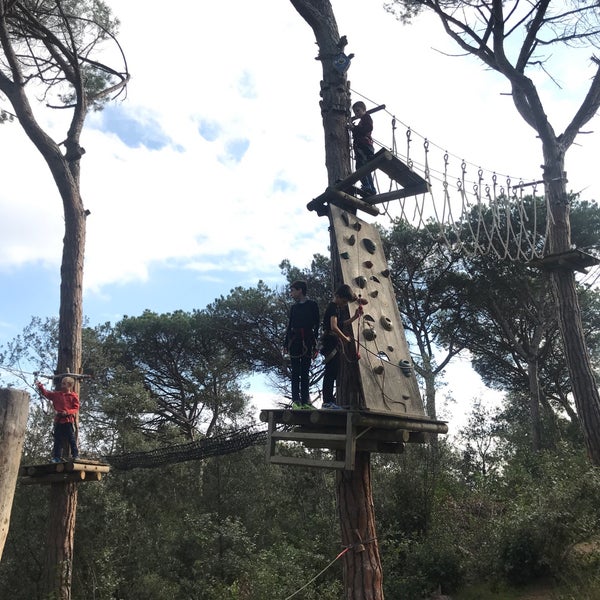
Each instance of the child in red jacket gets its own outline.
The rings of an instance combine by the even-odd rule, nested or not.
[[[75,423],[80,404],[78,396],[73,390],[75,382],[73,378],[68,376],[61,379],[61,391],[50,391],[46,390],[41,382],[37,382],[37,386],[40,393],[51,401],[55,410],[54,427],[53,433],[54,437],[53,455],[52,462],[57,463],[61,461],[62,451],[64,442],[68,441],[73,459],[78,459],[78,450],[75,432]]]

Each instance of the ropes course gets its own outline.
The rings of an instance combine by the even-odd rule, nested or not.
[[[375,144],[387,150],[402,161],[412,170],[421,175],[428,185],[428,192],[421,195],[384,204],[384,212],[392,221],[401,219],[417,228],[424,228],[438,241],[468,256],[495,255],[500,259],[526,262],[544,257],[545,243],[552,216],[549,205],[538,193],[538,186],[543,185],[542,181],[528,180],[484,169],[457,157],[398,120],[390,111],[384,109],[391,119],[391,135],[388,144],[374,138]],[[390,180],[388,192],[399,188],[397,183]],[[400,128],[404,129],[404,145],[400,150]],[[373,101],[354,90],[350,91],[370,102]]]

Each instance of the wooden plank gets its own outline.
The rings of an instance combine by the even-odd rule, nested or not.
[[[325,192],[307,204],[308,210],[315,210],[318,212],[320,207],[323,207],[326,202],[340,207],[346,210],[361,210],[373,216],[379,215],[379,210],[369,203],[337,189],[333,187],[328,187]]]
[[[39,485],[63,483],[68,483],[72,482],[76,483],[95,482],[102,480],[102,472],[93,472],[77,471],[69,473],[61,473],[49,474],[41,476],[31,477],[25,477],[20,480],[21,485]]]
[[[371,160],[347,177],[335,184],[335,189],[343,191],[354,185],[357,182],[363,177],[374,171],[378,168],[384,170],[382,166],[387,162],[391,161],[393,157],[392,153],[384,148],[378,151]]]
[[[314,433],[303,431],[291,431],[289,432],[277,432],[272,434],[272,439],[291,440],[299,441],[308,440],[316,441],[341,440],[346,440],[346,434],[338,434],[323,432],[325,433]]]
[[[70,473],[56,473],[39,476],[25,478],[20,482],[24,485],[41,484],[63,483],[76,482],[83,482],[86,478],[86,473],[82,471]]]
[[[333,460],[329,461],[321,460],[300,458],[298,457],[289,457],[278,455],[271,457],[270,462],[274,464],[284,464],[291,465],[312,467],[334,469],[345,469],[346,462],[342,461],[337,461]]]
[[[368,197],[365,201],[366,202],[372,205],[378,204],[404,198],[415,196],[419,194],[426,193],[429,191],[429,187],[426,182],[421,185],[412,187],[405,188]]]
[[[108,473],[110,470],[110,466],[103,464],[89,464],[77,462],[69,462],[64,464],[64,470],[67,472],[80,471],[93,472]]]

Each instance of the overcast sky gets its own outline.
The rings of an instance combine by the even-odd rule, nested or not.
[[[300,267],[308,266],[313,253],[328,253],[327,221],[306,210],[306,204],[326,188],[322,126],[318,103],[321,70],[313,33],[287,0],[209,2],[138,0],[110,3],[121,21],[120,38],[132,76],[126,99],[88,117],[81,142],[87,151],[81,162],[83,198],[89,214],[86,254],[84,311],[91,324],[115,322],[124,315],[139,315],[145,308],[160,312],[201,308],[236,285],[253,286],[261,279],[274,286],[283,283],[278,265],[285,257]],[[422,163],[424,138],[459,165],[463,158],[470,166],[528,181],[541,179],[541,147],[532,129],[524,124],[512,104],[507,83],[471,58],[460,57],[432,15],[421,16],[405,27],[384,11],[382,0],[333,0],[339,31],[348,37],[347,52],[356,54],[348,73],[354,100],[366,98],[367,107],[385,103],[387,110],[374,115],[376,140],[392,145],[392,115],[396,116],[399,150],[406,146],[406,125],[415,132],[410,156]],[[14,337],[33,316],[56,316],[63,231],[62,204],[46,167],[16,123],[0,126],[0,216],[0,344]],[[594,70],[586,51],[574,57],[555,55],[554,82],[541,74],[536,77],[557,133],[565,127],[580,104]],[[569,187],[587,199],[598,198],[597,166],[599,135],[582,135],[566,158]],[[54,139],[65,139],[64,115],[37,109]],[[586,129],[594,132],[598,117]]]

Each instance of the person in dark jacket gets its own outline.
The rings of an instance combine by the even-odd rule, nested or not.
[[[358,123],[349,125],[352,133],[355,161],[356,171],[374,157],[374,148],[372,136],[373,126],[373,122],[372,118],[366,111],[366,105],[361,101],[357,101],[352,107],[355,117],[359,118]],[[367,194],[372,195],[376,193],[372,175],[373,174],[369,173],[361,178],[362,189]]]
[[[348,304],[357,301],[357,297],[348,284],[343,284],[336,291],[333,299],[329,304],[325,312],[323,320],[323,342],[321,351],[325,365],[322,387],[323,409],[340,409],[341,407],[335,402],[334,389],[338,375],[341,350],[344,344],[351,343],[351,338],[342,330],[362,316],[362,304],[357,308],[353,316],[349,317]]]
[[[61,461],[62,452],[65,441],[67,441],[71,450],[71,455],[73,460],[77,459],[79,455],[75,431],[75,424],[80,405],[78,396],[73,390],[75,382],[72,377],[67,376],[62,378],[60,387],[60,391],[47,391],[41,382],[36,382],[39,392],[45,397],[50,400],[55,411],[53,435],[54,435],[53,455],[52,462],[57,463]]]
[[[290,287],[290,294],[294,302],[290,309],[285,343],[286,349],[290,356],[291,366],[291,381],[292,409],[312,409],[309,391],[309,374],[311,362],[316,352],[318,332],[320,321],[319,309],[317,303],[307,297],[307,284],[303,281],[294,281]]]

